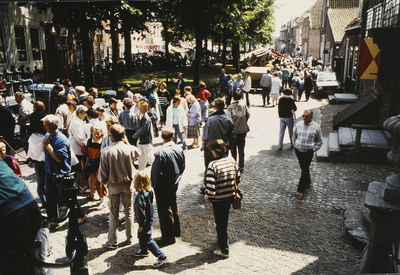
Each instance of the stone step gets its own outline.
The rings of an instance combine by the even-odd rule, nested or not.
[[[385,131],[379,130],[370,130],[364,129],[361,133],[360,144],[358,147],[370,148],[385,149],[390,150],[391,145],[388,141],[390,138],[390,133]],[[346,127],[339,127],[338,131],[339,139],[339,145],[346,147],[351,147],[355,146],[356,132],[358,130]]]
[[[335,93],[332,95],[328,95],[328,99],[330,104],[343,103],[353,103],[357,101],[358,99],[358,98],[355,94],[347,93]]]
[[[328,145],[329,149],[329,153],[334,152],[340,152],[339,138],[338,133],[329,133],[329,143]]]
[[[339,127],[338,131],[339,141],[339,145],[342,146],[352,146],[354,145],[355,135],[355,131],[354,129],[354,134],[351,128],[345,127]]]
[[[340,103],[344,102],[348,103],[349,102],[356,102],[358,99],[357,95],[349,93],[334,93],[334,96],[336,100],[336,102]]]
[[[329,158],[329,138],[327,137],[322,137],[323,143],[321,147],[316,153],[316,159],[319,161],[327,161]]]
[[[356,248],[362,250],[368,243],[368,234],[370,226],[369,213],[369,209],[362,204],[351,208],[349,208],[344,212],[343,235],[349,242],[351,244]]]

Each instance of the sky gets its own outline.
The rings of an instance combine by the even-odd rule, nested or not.
[[[274,37],[278,37],[282,25],[287,23],[291,18],[299,17],[302,13],[310,8],[316,0],[275,0],[275,28]]]

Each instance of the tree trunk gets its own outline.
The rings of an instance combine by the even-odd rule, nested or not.
[[[132,75],[133,69],[133,65],[131,47],[131,32],[129,27],[124,27],[124,35],[125,49],[125,53],[124,58],[126,62],[127,74],[128,75]]]
[[[204,47],[206,56],[204,57],[206,58],[204,67],[207,68],[209,68],[210,62],[210,52],[206,50],[208,50],[208,42],[206,38],[204,41],[205,42],[205,46]]]
[[[195,62],[194,73],[193,82],[193,86],[198,86],[200,81],[201,67],[202,47],[202,35],[198,28],[196,31],[195,36],[196,34],[196,43]]]
[[[170,61],[169,44],[170,36],[169,38],[168,27],[169,26],[163,25],[164,31],[165,47],[166,65],[166,82],[168,85],[169,71]]]
[[[111,79],[112,83],[112,89],[116,91],[118,91],[118,53],[119,47],[118,43],[117,22],[115,18],[111,18],[110,23],[110,30],[112,45],[112,70],[111,75],[112,75]]]
[[[227,41],[225,35],[223,38],[223,43],[222,58],[222,68],[225,68],[226,66],[226,53]]]
[[[84,66],[84,79],[85,83],[84,83],[86,88],[89,88],[94,86],[94,79],[92,69],[92,53],[91,40],[89,35],[89,31],[86,27],[82,27],[81,30],[82,51],[82,55]],[[77,83],[81,83],[81,79],[76,79]]]
[[[233,41],[232,44],[233,63],[235,70],[236,73],[240,72],[240,56],[239,43],[237,41]]]

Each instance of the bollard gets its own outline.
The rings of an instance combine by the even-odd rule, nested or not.
[[[361,273],[399,273],[400,269],[400,174],[387,176],[385,183],[375,182],[370,182],[364,205],[371,210],[370,216],[372,221],[370,231],[368,235],[368,244],[364,250],[361,265]],[[400,114],[387,119],[384,123],[384,128],[391,133],[392,139],[392,145],[391,150],[387,155],[389,160],[395,167],[400,168]]]
[[[88,275],[89,271],[86,259],[85,258],[88,252],[88,248],[86,238],[80,230],[75,207],[77,200],[78,187],[74,185],[74,174],[70,174],[64,176],[60,183],[61,185],[61,191],[67,206],[67,211],[64,216],[56,220],[49,221],[49,223],[58,223],[63,221],[68,218],[69,219],[68,226],[68,233],[66,239],[66,255],[69,260],[64,263],[56,264],[58,263],[48,263],[36,260],[35,265],[40,267],[55,268],[61,268],[70,265],[70,274],[75,275]]]

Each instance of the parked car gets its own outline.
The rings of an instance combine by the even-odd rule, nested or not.
[[[335,93],[342,91],[341,90],[340,82],[337,80],[337,76],[335,72],[331,72],[321,71],[322,72],[318,72],[315,83],[314,92],[315,96],[323,96]]]

